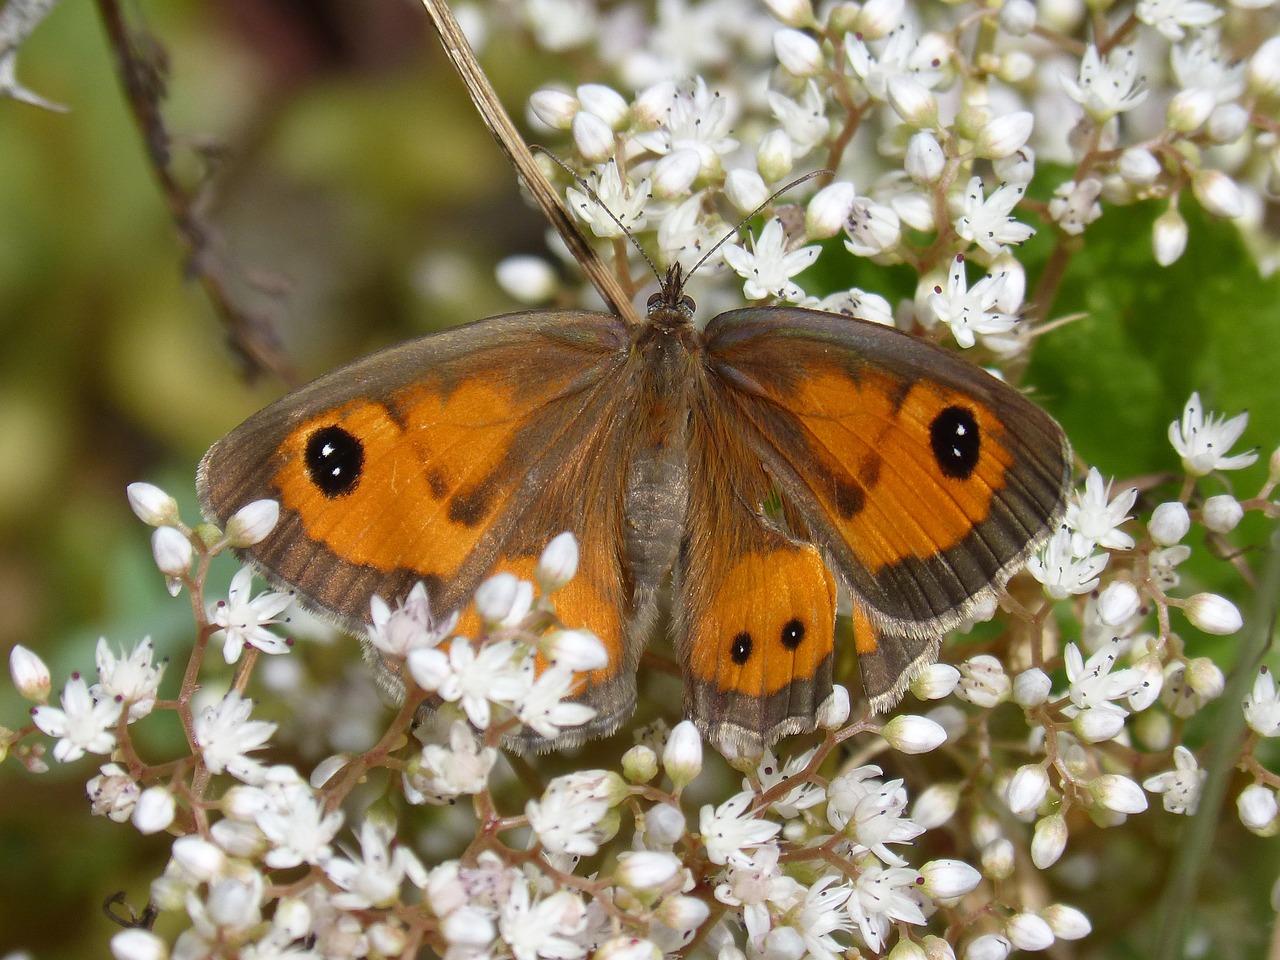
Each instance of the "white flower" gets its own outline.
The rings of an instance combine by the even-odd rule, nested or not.
[[[646,205],[650,198],[649,180],[643,180],[638,184],[623,183],[616,163],[611,161],[592,170],[588,177],[599,201],[573,186],[566,189],[566,198],[571,210],[590,228],[595,236],[603,238],[622,238],[626,230],[637,231],[643,230],[647,222]]]
[[[876,100],[885,101],[888,95],[888,82],[891,77],[908,74],[927,88],[934,88],[943,76],[933,66],[931,53],[926,57],[918,46],[914,31],[906,24],[892,31],[882,41],[872,41],[874,48],[854,33],[845,34],[845,47],[849,65],[869,96]]]
[[[1026,567],[1033,577],[1043,584],[1050,597],[1054,599],[1064,599],[1068,596],[1089,593],[1099,585],[1098,576],[1107,564],[1108,556],[1103,554],[1079,558],[1073,554],[1071,532],[1064,528],[1058,530],[1041,551],[1030,558]]]
[[[917,897],[917,883],[920,871],[906,867],[884,867],[869,864],[862,870],[846,903],[846,909],[872,951],[879,953],[893,922],[924,924],[926,920]]]
[[[786,250],[787,240],[781,220],[775,218],[765,225],[759,237],[752,239],[750,251],[739,245],[727,245],[723,250],[724,259],[734,271],[746,279],[744,294],[748,299],[757,300],[773,297],[788,301],[796,301],[804,296],[803,290],[789,279],[811,265],[821,251],[819,245],[810,245],[790,252]]]
[[[1003,293],[1004,275],[988,275],[974,285],[972,289],[968,288],[963,256],[957,255],[952,262],[945,291],[937,288],[930,298],[930,306],[937,319],[949,327],[958,344],[964,348],[972,347],[976,341],[976,335],[1001,334],[1012,330],[1016,323],[1016,318],[995,308]]]
[[[497,759],[497,748],[483,746],[468,723],[456,719],[450,726],[448,746],[432,743],[424,746],[419,764],[405,774],[407,792],[412,791],[413,802],[447,803],[462,795],[474,795],[486,787],[489,775]]]
[[[848,238],[845,242],[846,248],[857,257],[874,257],[889,251],[898,244],[901,234],[901,221],[893,208],[876,202],[866,197],[855,197],[843,227]]]
[[[838,879],[835,875],[829,874],[820,878],[806,890],[797,914],[788,918],[798,933],[805,954],[813,960],[838,960],[845,955],[845,947],[834,939],[833,934],[847,932],[851,926],[841,909],[850,900],[850,887],[846,884],[831,885]],[[766,943],[766,956],[771,954]]]
[[[1194,755],[1185,746],[1179,745],[1174,748],[1175,769],[1149,778],[1143,782],[1143,787],[1150,792],[1163,794],[1163,808],[1170,813],[1194,815],[1197,809],[1207,772],[1200,769]]]
[[[1219,7],[1204,0],[1139,0],[1135,13],[1138,20],[1157,29],[1165,38],[1172,42],[1181,41],[1186,34],[1185,28],[1203,27],[1219,19],[1223,12]]]
[[[252,721],[248,719],[254,703],[250,700],[242,699],[239,693],[232,691],[217,704],[205,708],[194,720],[194,738],[206,766],[211,773],[218,774],[224,771],[245,782],[255,783],[260,780],[262,772],[261,762],[244,755],[250,751],[260,749],[267,744],[276,729],[276,724],[264,721]]]
[[[1013,219],[1010,213],[1022,198],[1026,188],[1021,184],[1003,183],[984,199],[982,179],[978,177],[972,177],[967,187],[961,214],[956,221],[956,231],[961,238],[976,244],[987,253],[996,254],[1005,246],[1022,244],[1035,233],[1032,228]]]
[[[130,723],[149,714],[153,708],[164,669],[164,663],[152,665],[154,648],[149,638],[144,638],[126,658],[121,648],[121,658],[117,659],[104,638],[99,638],[96,650],[96,658],[100,681],[91,690],[96,700],[115,698],[129,705]]]
[[[762,949],[764,941],[772,926],[770,904],[779,915],[786,913],[800,901],[804,888],[794,879],[782,873],[778,863],[780,850],[776,843],[769,842],[759,847],[748,860],[728,865],[723,881],[715,889],[715,898],[726,905],[741,908],[749,943],[756,950]]]
[[[537,901],[533,900],[528,881],[522,878],[513,882],[508,896],[502,904],[499,920],[499,930],[502,938],[510,948],[516,960],[575,960],[588,952],[575,938],[586,927],[587,915],[585,907],[577,894],[562,890]]]
[[[1142,88],[1143,79],[1138,72],[1137,54],[1133,48],[1119,48],[1111,50],[1104,61],[1095,45],[1089,43],[1081,62],[1078,82],[1064,75],[1060,78],[1062,85],[1069,97],[1079,103],[1094,122],[1100,125],[1117,114],[1134,108],[1146,99],[1147,91]]]
[[[527,0],[522,5],[530,27],[536,36],[540,46],[550,51],[559,52],[582,46],[595,38],[599,30],[597,7],[589,0]]]
[[[1098,199],[1102,189],[1102,181],[1095,178],[1087,178],[1081,182],[1069,181],[1058,186],[1049,202],[1048,209],[1050,217],[1057,222],[1060,228],[1069,235],[1075,236],[1083,233],[1086,226],[1099,218],[1103,211]]]
[[[529,686],[520,703],[518,713],[519,720],[543,738],[552,739],[559,735],[564,728],[581,726],[596,716],[595,708],[566,699],[580,691],[581,679],[572,669],[562,665],[552,665],[542,670]]]
[[[893,326],[892,308],[885,297],[856,288],[843,291],[839,291],[821,299],[809,297],[800,302],[800,306],[873,322],[888,326]]]
[[[830,122],[825,113],[825,102],[816,82],[810,79],[806,84],[800,100],[794,100],[772,90],[766,94],[771,113],[791,139],[796,159],[801,159],[826,139],[830,131]]]
[[[1224,104],[1236,100],[1244,93],[1246,63],[1235,62],[1221,46],[1216,29],[1198,31],[1187,41],[1174,46],[1170,54],[1171,66],[1179,88],[1183,90],[1204,90],[1212,94],[1213,103]]]
[[[1262,736],[1267,737],[1280,736],[1280,695],[1271,672],[1264,666],[1260,670],[1251,691],[1243,701],[1244,714],[1249,727]]]
[[[959,667],[960,679],[956,694],[959,698],[985,709],[990,709],[1005,701],[1011,693],[1012,683],[999,660],[995,657],[988,654],[979,654],[963,662]]]
[[[265,791],[268,803],[253,819],[272,846],[263,859],[272,868],[289,868],[305,863],[323,866],[332,856],[331,842],[344,821],[341,810],[325,812],[325,799],[304,782],[294,782],[269,785]]]
[[[1090,742],[1113,739],[1119,732],[1129,711],[1112,701],[1128,698],[1141,688],[1144,677],[1138,670],[1126,669],[1112,672],[1121,648],[1120,640],[1114,639],[1084,661],[1077,645],[1069,642],[1064,652],[1067,676],[1069,681],[1068,694],[1073,705],[1066,712],[1076,718],[1075,728]]]
[[[45,705],[33,706],[31,713],[36,726],[47,735],[59,738],[53,749],[54,758],[60,762],[72,762],[87,753],[108,754],[115,748],[116,738],[113,731],[123,708],[122,702],[114,697],[95,701],[84,679],[75,673],[68,682],[60,697],[61,709]]]
[[[223,656],[228,664],[238,660],[245,646],[252,646],[268,654],[281,654],[289,651],[289,643],[266,627],[279,622],[278,615],[292,603],[293,597],[289,593],[267,592],[251,598],[252,569],[243,566],[232,579],[226,602],[218,601],[209,618],[224,633]]]
[[[600,844],[610,833],[601,829],[611,807],[626,794],[626,789],[616,775],[600,771],[587,771],[555,778],[548,786],[540,799],[527,801],[525,812],[531,828],[544,848],[550,853],[589,856],[597,852]]]
[[[489,726],[491,719],[491,705],[496,704],[511,709],[528,688],[528,682],[518,655],[519,647],[513,640],[494,641],[483,644],[478,652],[472,643],[461,637],[455,637],[446,648],[416,649],[410,652],[408,662],[411,675],[424,690],[435,692],[445,701],[459,704],[475,727],[482,730]]]
[[[1257,452],[1251,452],[1231,456],[1227,453],[1247,428],[1248,412],[1242,413],[1228,419],[1204,413],[1198,393],[1194,391],[1185,407],[1180,421],[1171,424],[1168,432],[1169,440],[1182,460],[1183,469],[1193,476],[1203,476],[1215,470],[1233,470],[1249,466],[1257,460]]]
[[[741,792],[718,806],[704,805],[700,812],[700,832],[710,860],[716,864],[744,864],[750,861],[748,850],[770,841],[781,828],[780,824],[761,819],[748,810],[756,800],[752,792]]]
[[[432,615],[425,585],[419,581],[400,604],[392,610],[380,597],[374,596],[371,600],[371,625],[368,631],[369,642],[378,649],[397,657],[406,657],[411,650],[421,647],[435,647],[453,631],[458,618],[456,613],[437,621]]]
[[[815,748],[793,757],[784,765],[779,763],[771,748],[766,748],[756,771],[761,790],[766,791],[783,782],[788,781],[805,769],[816,752]],[[799,811],[812,807],[824,801],[824,791],[816,784],[803,780],[770,805],[770,809],[787,821],[798,816]],[[749,783],[744,780],[743,789],[749,789]]]
[[[354,910],[392,906],[399,899],[401,887],[406,878],[420,889],[427,885],[427,872],[409,846],[396,843],[393,824],[379,824],[367,818],[360,827],[360,854],[346,850],[346,856],[334,856],[323,864],[324,872],[345,892],[329,896],[330,903],[341,909]]]
[[[709,90],[701,77],[697,77],[692,89],[681,92],[672,99],[662,126],[658,130],[637,135],[634,140],[637,145],[662,155],[681,149],[693,149],[699,153],[704,177],[714,175],[723,168],[723,159],[737,149],[738,141],[729,136],[732,130],[735,112],[728,98]]]
[[[106,816],[115,822],[121,823],[129,819],[140,794],[140,787],[126,771],[117,764],[110,763],[102,766],[99,774],[89,780],[86,786],[86,792],[90,799],[92,814],[100,816]]]
[[[1133,548],[1135,542],[1131,536],[1118,529],[1129,517],[1128,512],[1136,501],[1137,487],[1130,487],[1117,494],[1114,500],[1109,500],[1111,483],[1104,484],[1101,473],[1095,468],[1091,468],[1086,478],[1084,490],[1076,492],[1068,504],[1064,523],[1073,531],[1072,548],[1076,556],[1086,556],[1097,546],[1114,550],[1128,550]]]

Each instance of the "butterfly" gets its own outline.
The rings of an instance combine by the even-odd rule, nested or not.
[[[245,503],[268,497],[280,502],[280,521],[269,536],[242,554],[272,582],[296,590],[304,604],[358,635],[367,632],[373,596],[393,604],[423,582],[433,611],[461,610],[482,580],[504,570],[530,580],[543,546],[566,529],[579,540],[579,572],[554,598],[561,622],[595,632],[608,653],[606,666],[582,674],[575,698],[597,710],[593,720],[550,741],[527,739],[523,747],[552,748],[613,732],[634,710],[638,664],[669,581],[671,631],[684,676],[684,711],[713,742],[726,749],[757,752],[783,735],[813,729],[817,711],[832,693],[837,596],[841,587],[852,597],[854,638],[863,684],[874,711],[892,706],[918,671],[937,658],[941,636],[990,601],[1060,523],[1071,478],[1070,448],[1058,423],[1021,393],[952,352],[889,327],[852,317],[789,306],[753,306],[723,313],[699,329],[679,265],[670,268],[642,321],[629,323],[609,313],[562,310],[520,312],[494,317],[396,345],[320,377],[249,418],[209,450],[198,469],[198,490],[207,518],[222,524]]]

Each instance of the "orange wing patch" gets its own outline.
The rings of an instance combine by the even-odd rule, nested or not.
[[[834,581],[814,546],[804,545],[742,555],[722,579],[706,608],[698,611],[690,629],[691,639],[689,668],[695,679],[713,684],[720,691],[765,696],[779,692],[797,679],[810,679],[833,648],[836,591]]]
[[[992,511],[992,502],[1005,486],[1014,458],[998,441],[1004,428],[992,412],[974,399],[934,383],[907,384],[872,370],[855,380],[841,372],[827,370],[800,383],[785,403],[807,430],[812,451],[822,463],[822,482],[814,488],[838,531],[868,573],[872,575],[907,558],[928,559],[963,542]]]
[[[406,391],[392,404],[358,400],[309,420],[286,436],[281,449],[282,465],[273,479],[284,508],[297,512],[308,536],[352,563],[385,571],[408,569],[421,576],[453,577],[483,537],[486,520],[499,509],[517,480],[500,469],[519,428],[508,393],[494,384],[468,381],[447,396],[426,390]]]

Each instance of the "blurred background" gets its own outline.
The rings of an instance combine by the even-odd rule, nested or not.
[[[276,377],[247,378],[206,295],[185,272],[185,254],[124,100],[97,10],[84,0],[64,0],[19,52],[19,80],[69,111],[56,113],[0,99],[0,654],[21,642],[46,657],[57,688],[73,670],[91,670],[98,636],[129,649],[145,634],[178,663],[191,632],[188,601],[170,599],[150,559],[149,532],[127,509],[125,484],[145,478],[179,497],[187,521],[195,520],[193,471],[206,446],[286,388]],[[167,67],[166,124],[174,139],[174,169],[191,191],[208,182],[199,207],[213,229],[208,249],[236,301],[273,336],[303,379],[405,337],[519,307],[493,284],[492,266],[505,255],[544,250],[545,223],[519,199],[510,170],[478,120],[417,5],[401,0],[229,0],[215,5],[169,0],[126,6],[134,26],[150,32]],[[1184,260],[1151,283],[1133,284],[1134,272],[1150,271],[1150,210],[1122,214],[1076,262],[1054,315],[1087,309],[1092,316],[1053,335],[1038,350],[1032,377],[1047,408],[1062,420],[1082,457],[1123,478],[1174,468],[1163,432],[1194,388],[1219,412],[1252,408],[1253,420],[1243,445],[1263,443],[1262,463],[1238,479],[1242,490],[1255,489],[1280,430],[1280,327],[1276,278],[1241,287],[1236,271],[1250,260],[1230,226],[1206,223],[1189,209],[1193,239]],[[20,947],[41,958],[102,956],[113,926],[100,912],[105,897],[120,889],[139,907],[169,845],[89,814],[84,790],[90,759],[35,777],[11,761],[0,766],[0,957]],[[514,31],[492,38],[483,58],[501,97],[518,118],[529,92],[570,66],[537,51]],[[351,644],[319,648],[320,668],[346,680],[354,714],[375,711]],[[0,682],[0,725],[22,726],[28,705]],[[857,278],[868,289],[908,296],[900,274]],[[177,729],[152,734],[157,759]],[[1247,859],[1268,849],[1250,837]]]

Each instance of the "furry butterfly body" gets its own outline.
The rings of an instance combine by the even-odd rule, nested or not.
[[[262,410],[212,447],[200,466],[198,485],[205,514],[219,523],[254,498],[278,499],[282,521],[246,555],[270,580],[295,588],[307,604],[355,633],[365,631],[373,595],[394,602],[423,580],[435,611],[459,610],[482,580],[500,570],[529,577],[546,542],[566,529],[580,539],[579,573],[555,598],[561,620],[596,632],[608,651],[608,665],[585,675],[577,698],[597,709],[596,719],[556,744],[611,732],[632,712],[638,660],[657,615],[659,589],[671,577],[674,642],[685,673],[685,710],[715,742],[753,750],[785,734],[810,728],[831,687],[838,583],[852,595],[859,666],[874,709],[894,703],[918,668],[936,658],[940,637],[995,593],[1049,535],[1063,513],[1070,476],[1070,452],[1058,424],[1017,391],[939,347],[867,321],[792,307],[749,308],[723,313],[699,331],[675,269],[638,326],[604,313],[537,311],[497,317],[399,345],[330,373]]]

